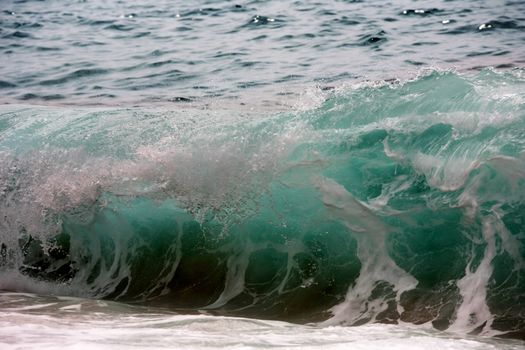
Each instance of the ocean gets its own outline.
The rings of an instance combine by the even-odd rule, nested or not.
[[[525,349],[525,0],[281,1],[228,1],[4,0],[0,12],[0,349],[107,349],[216,349],[220,348],[349,349]]]

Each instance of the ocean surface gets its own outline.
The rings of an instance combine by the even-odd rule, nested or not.
[[[67,349],[200,348],[377,349],[525,349],[525,1],[373,1],[115,1],[8,0],[0,2],[0,349],[53,349],[58,343]]]

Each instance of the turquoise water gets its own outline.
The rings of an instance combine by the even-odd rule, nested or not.
[[[89,348],[109,323],[137,330],[137,337],[124,341],[117,331],[99,342],[107,348],[134,346],[164,327],[188,335],[177,343],[167,335],[151,347],[259,347],[337,347],[379,348],[385,345],[450,348],[524,348],[525,334],[525,72],[523,68],[523,2],[448,1],[380,3],[376,2],[231,2],[157,3],[12,1],[5,3],[1,18],[0,147],[0,309],[4,328],[13,334],[2,344],[12,348],[24,343],[34,348],[56,344],[57,333],[50,327],[37,338],[27,338],[44,319],[64,329],[70,347]],[[225,329],[233,326],[248,330],[242,337]],[[220,335],[221,342],[199,342]],[[66,314],[71,328],[59,323]],[[367,343],[357,339],[360,328]]]
[[[505,331],[522,338],[523,330],[524,267],[523,190],[524,77],[522,69],[502,74],[486,70],[468,77],[449,72],[434,72],[404,83],[367,84],[326,94],[318,107],[301,112],[284,112],[268,116],[193,109],[93,108],[45,107],[6,105],[2,107],[2,214],[2,270],[7,274],[0,287],[4,289],[139,302],[181,310],[202,310],[225,315],[356,325],[371,322],[431,324],[436,328],[495,335]]]

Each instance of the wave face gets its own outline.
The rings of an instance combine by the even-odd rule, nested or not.
[[[525,337],[525,79],[523,69],[500,74],[486,69],[469,77],[450,72],[430,72],[408,82],[366,83],[335,91],[319,91],[312,100],[321,100],[316,108],[273,115],[202,109],[95,109],[10,106],[0,106],[0,289],[161,304],[179,310],[207,310],[212,313],[333,324],[361,325],[368,322],[431,324],[436,328],[468,333]]]

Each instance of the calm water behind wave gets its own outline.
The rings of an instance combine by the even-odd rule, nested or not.
[[[254,95],[271,103],[297,93],[306,85],[329,86],[353,79],[389,79],[430,67],[469,69],[484,66],[500,68],[523,67],[525,58],[525,1],[512,0],[482,1],[426,1],[402,0],[393,2],[304,0],[300,1],[221,1],[206,0],[184,1],[144,1],[136,2],[89,0],[79,1],[10,1],[2,1],[0,16],[0,98],[5,102],[97,104],[169,102],[183,102],[218,96],[243,101],[245,96]]]

